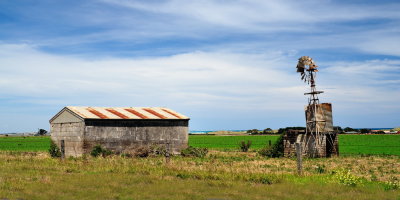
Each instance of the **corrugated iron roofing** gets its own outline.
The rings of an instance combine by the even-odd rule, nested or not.
[[[172,110],[167,108],[153,107],[94,107],[68,106],[64,108],[67,109],[84,119],[190,119],[186,116]]]

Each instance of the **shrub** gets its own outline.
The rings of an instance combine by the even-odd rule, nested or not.
[[[155,145],[147,146],[149,145],[145,145],[143,146],[139,146],[133,149],[127,149],[122,151],[121,154],[122,157],[140,157],[159,156],[165,156],[167,152],[167,150],[165,146],[161,145]]]
[[[101,145],[95,145],[90,154],[92,155],[90,156],[96,157],[100,156],[100,155],[104,157],[105,157],[112,154],[112,151],[106,149],[101,147]]]
[[[265,134],[273,134],[273,130],[271,128],[267,128],[265,129],[264,129],[262,133]]]
[[[259,134],[260,133],[258,129],[250,129],[252,130],[248,130],[247,133],[251,135],[255,134]]]
[[[282,182],[282,179],[279,177],[275,175],[270,175],[260,174],[262,175],[256,174],[251,174],[248,178],[244,178],[249,180],[247,181],[263,184],[267,184],[269,185]]]
[[[151,154],[152,150],[149,146],[141,146],[137,148],[134,151],[134,156],[137,157],[147,157]]]
[[[306,130],[306,127],[288,127],[284,128],[279,128],[278,130],[278,134],[284,134],[289,130]]]
[[[315,166],[315,171],[320,174],[321,174],[326,172],[325,165],[321,165],[319,164]]]
[[[334,179],[338,181],[338,183],[349,186],[355,186],[361,184],[361,179],[358,177],[352,174],[350,170],[340,169],[341,170],[334,171]]]
[[[37,133],[36,132],[35,136],[42,136],[48,133],[47,131],[43,129],[39,129]]]
[[[252,141],[248,140],[247,143],[245,141],[241,141],[239,144],[239,146],[242,152],[247,152],[249,149],[252,143]]]
[[[151,149],[151,154],[157,156],[165,156],[167,152],[167,150],[165,146],[163,145],[153,145],[149,148]]]
[[[384,185],[384,189],[387,190],[395,190],[400,189],[400,181],[395,177],[391,177],[390,180],[385,182]]]
[[[267,146],[259,150],[258,153],[259,155],[267,157],[282,157],[284,153],[283,136],[282,134],[278,139],[276,143],[272,146]]]
[[[61,157],[61,152],[57,145],[52,141],[51,142],[50,147],[48,151],[49,151],[50,156],[54,158],[55,157]]]
[[[181,150],[181,155],[185,157],[199,157],[201,158],[206,156],[208,152],[208,149],[206,148],[198,148],[190,146],[188,148]]]

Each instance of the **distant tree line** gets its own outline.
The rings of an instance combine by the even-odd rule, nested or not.
[[[282,128],[278,129],[278,134],[284,134],[288,132],[290,130],[306,130],[306,127],[285,127],[287,128]]]
[[[267,128],[263,130],[253,129],[247,131],[248,134],[253,135],[258,135],[277,134],[284,134],[288,132],[288,130],[306,130],[306,127],[288,127],[284,128],[280,128],[276,131],[272,130],[271,128]],[[385,134],[385,132],[381,130],[377,131],[371,131],[373,130],[367,128],[357,129],[349,127],[341,128],[343,127],[338,126],[334,126],[333,128],[334,132],[339,133],[337,134],[355,133],[366,134],[374,132],[372,133],[376,134]],[[399,131],[400,133],[400,127],[398,127],[391,130],[396,132]]]
[[[261,135],[274,134],[274,132],[271,128],[267,128],[263,130],[262,131],[257,129],[252,129],[247,131],[248,134],[253,135]]]

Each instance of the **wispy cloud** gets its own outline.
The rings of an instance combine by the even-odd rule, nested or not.
[[[28,118],[46,127],[48,118],[64,105],[135,106],[169,106],[192,116],[192,128],[200,129],[280,127],[290,125],[304,125],[303,103],[307,102],[303,94],[309,87],[302,83],[294,69],[298,56],[308,55],[314,58],[321,67],[318,77],[318,88],[325,91],[320,100],[334,103],[335,123],[340,125],[369,126],[392,126],[397,123],[392,117],[399,112],[400,52],[397,46],[400,41],[398,26],[400,22],[400,4],[395,1],[376,2],[372,1],[355,2],[321,1],[270,1],[240,0],[227,2],[218,0],[198,1],[167,0],[163,1],[91,0],[75,2],[57,2],[47,0],[34,3],[0,1],[1,10],[0,29],[0,89],[1,93],[0,106],[5,114],[0,114],[0,130],[11,130],[18,118]],[[32,119],[33,113],[41,113],[41,117]],[[32,123],[24,128],[32,127]]]
[[[128,59],[124,58],[109,58],[92,60],[67,56],[53,55],[39,51],[28,45],[0,45],[0,88],[3,96],[22,96],[25,103],[47,106],[52,105],[54,110],[66,105],[135,106],[166,106],[185,111],[194,119],[198,119],[216,116],[231,118],[222,113],[233,112],[239,119],[249,120],[248,115],[262,119],[264,115],[278,116],[283,113],[295,112],[297,116],[302,115],[302,108],[306,101],[302,94],[308,90],[307,84],[302,84],[294,69],[296,64],[291,61],[295,55],[288,56],[277,52],[269,56],[265,54],[244,54],[224,52],[192,52],[170,56]],[[384,109],[392,111],[400,109],[398,105],[400,88],[396,84],[399,79],[399,60],[372,60],[374,61],[343,63],[337,62],[321,68],[321,74],[318,78],[319,88],[326,91],[320,100],[332,102],[341,113],[345,110],[361,111],[368,107],[376,107],[375,111],[371,108],[368,114]],[[393,76],[390,82],[374,85],[387,76]],[[193,121],[193,127],[200,128],[200,122]],[[280,124],[282,119],[276,118],[274,122]],[[287,117],[301,124],[301,117],[295,120]],[[214,124],[209,127],[218,126]]]

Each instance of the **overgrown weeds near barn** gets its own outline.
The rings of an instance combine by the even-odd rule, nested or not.
[[[101,156],[105,157],[113,154],[113,152],[112,151],[105,148],[100,145],[95,145],[90,154],[91,156],[96,157]]]
[[[188,148],[184,149],[181,150],[181,155],[185,157],[198,157],[202,158],[206,156],[208,152],[208,149],[206,148],[202,148],[189,146]]]
[[[276,142],[271,146],[266,146],[259,150],[258,153],[258,154],[262,156],[274,158],[281,157],[284,155],[284,148],[283,139],[283,135],[280,135]]]
[[[61,157],[61,152],[57,145],[52,141],[51,141],[49,150],[48,151],[51,157]]]

